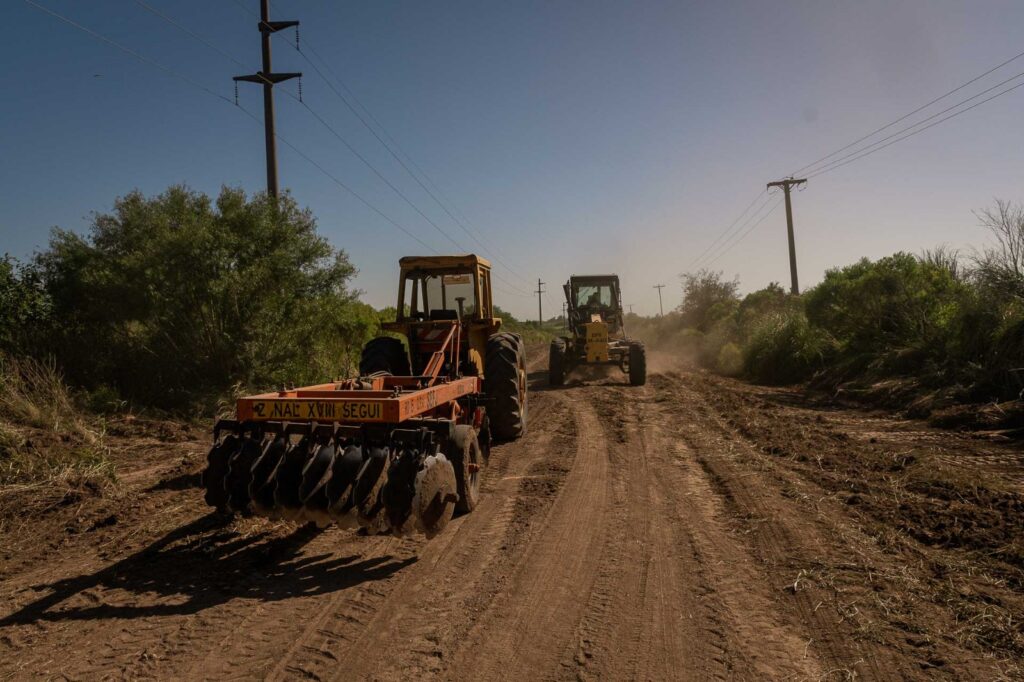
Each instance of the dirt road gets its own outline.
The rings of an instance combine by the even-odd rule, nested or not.
[[[528,437],[494,449],[480,506],[433,541],[366,537],[335,529],[319,533],[255,520],[227,522],[207,514],[196,486],[206,443],[143,441],[122,464],[122,492],[113,498],[77,501],[40,518],[10,524],[0,556],[0,678],[477,679],[1010,679],[1022,675],[1021,460],[1019,449],[983,438],[930,430],[912,422],[814,404],[791,391],[758,388],[689,370],[654,373],[645,387],[626,387],[619,376],[578,382],[548,391],[543,372],[534,373]],[[986,481],[970,500],[957,485],[959,471]]]

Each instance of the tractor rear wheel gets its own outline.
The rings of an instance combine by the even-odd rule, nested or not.
[[[565,378],[566,343],[564,339],[556,338],[551,343],[549,351],[549,384],[553,386],[563,386]]]
[[[390,337],[377,337],[367,342],[363,349],[359,366],[360,376],[366,376],[379,372],[386,372],[393,375],[402,376],[407,376],[411,374],[409,358],[400,339]]]
[[[457,492],[459,499],[455,506],[456,512],[464,514],[474,511],[479,499],[479,487],[480,469],[483,464],[483,455],[475,428],[469,425],[456,425],[454,435],[447,453],[454,467]]]
[[[630,384],[634,386],[644,385],[646,382],[646,357],[645,348],[643,344],[639,342],[632,342],[629,347],[629,374]]]
[[[519,336],[505,332],[499,332],[488,339],[486,350],[484,382],[484,391],[492,401],[488,409],[491,431],[494,437],[501,440],[511,440],[525,435],[527,420],[527,377],[523,344]]]

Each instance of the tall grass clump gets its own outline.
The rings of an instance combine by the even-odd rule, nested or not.
[[[0,486],[41,484],[79,485],[85,482],[98,483],[113,478],[113,466],[108,459],[102,429],[81,412],[54,362],[12,357],[0,354]]]

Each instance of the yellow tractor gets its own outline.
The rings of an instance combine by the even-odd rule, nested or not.
[[[440,348],[449,340],[454,346],[457,365],[443,367],[440,373],[451,376],[476,376],[483,379],[483,389],[490,403],[487,410],[491,435],[502,440],[518,438],[526,432],[527,400],[527,381],[524,343],[518,334],[500,330],[502,320],[494,315],[489,261],[475,255],[406,257],[400,259],[400,275],[396,321],[382,324],[383,330],[405,336],[406,344],[393,336],[381,336],[368,342],[362,353],[359,374],[366,376],[379,372],[404,376],[425,374]]]
[[[549,364],[549,383],[558,387],[564,384],[566,376],[575,368],[582,365],[608,365],[617,366],[628,374],[631,386],[643,385],[646,381],[646,354],[642,342],[629,338],[625,331],[618,275],[575,275],[563,286],[567,303],[567,322],[571,335],[554,339],[550,345]]]

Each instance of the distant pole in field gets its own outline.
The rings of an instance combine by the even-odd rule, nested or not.
[[[660,315],[658,316],[663,316],[662,292],[660,291],[667,285],[659,284],[652,287],[658,289],[659,301],[659,305]]]
[[[267,194],[276,200],[278,196],[278,187],[275,124],[273,96],[273,86],[277,83],[302,76],[299,72],[273,73],[271,63],[271,34],[283,29],[299,25],[299,21],[270,21],[269,16],[269,0],[261,0],[261,17],[258,27],[261,34],[262,70],[254,74],[234,77],[234,81],[256,82],[263,85],[265,135],[267,174]]]
[[[791,177],[783,180],[768,183],[766,188],[778,187],[782,187],[784,192],[786,212],[788,236],[789,255],[791,275],[791,293],[794,295],[799,295],[799,290],[793,221],[790,193],[792,187],[807,183],[807,179],[795,179]]]
[[[633,305],[635,304],[626,304],[627,309],[628,307],[628,311],[631,315],[633,312]]]
[[[568,329],[567,310],[567,303],[563,302],[562,305],[563,329]]]
[[[543,283],[539,277],[538,279],[538,288],[536,292],[538,296],[538,328],[542,327],[543,322],[542,311],[542,300],[541,295],[546,292],[542,289]]]

